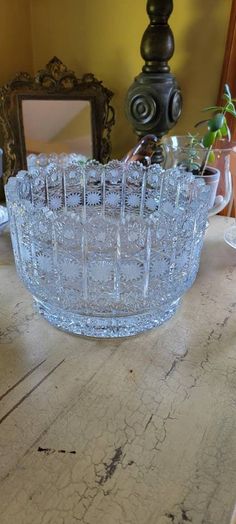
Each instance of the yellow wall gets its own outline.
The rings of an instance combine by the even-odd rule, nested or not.
[[[134,77],[141,70],[142,62],[139,52],[140,41],[148,20],[145,10],[146,0],[69,0],[0,0],[1,14],[0,48],[1,54],[1,67],[0,80],[5,80],[16,71],[22,69],[30,71],[32,66],[31,57],[29,13],[29,2],[31,6],[31,27],[34,70],[41,68],[55,54],[79,75],[92,71],[98,78],[103,80],[105,85],[113,90],[115,94],[113,101],[116,112],[116,126],[112,134],[113,148],[113,156],[122,156],[136,140],[125,118],[123,107],[125,94]],[[179,125],[173,129],[176,134],[191,130],[193,124],[201,117],[200,111],[202,107],[215,102],[217,94],[223,57],[231,0],[174,0],[174,11],[169,21],[175,36],[176,50],[170,66],[176,75],[182,88],[184,100],[184,110]]]
[[[30,0],[0,0],[0,11],[1,15],[0,32],[0,80],[1,84],[6,82],[18,72],[21,71],[28,71],[29,73],[33,71],[32,52],[31,30],[30,9]]]
[[[225,46],[232,0],[174,0],[175,7],[172,15],[170,21],[175,37],[175,42],[176,50],[171,64],[172,70],[176,75],[183,92],[184,102],[183,114],[180,121],[174,130],[174,134],[182,134],[191,129],[194,124],[202,118],[201,110],[205,107],[216,103],[217,98],[224,55]]]
[[[31,31],[30,8],[30,0],[0,0],[0,11],[1,15],[0,30],[0,83],[3,84],[9,81],[18,71],[28,71],[29,73],[33,71],[32,50]],[[0,202],[3,196],[3,190],[1,182],[0,185]],[[1,143],[1,136],[0,138],[0,145]]]

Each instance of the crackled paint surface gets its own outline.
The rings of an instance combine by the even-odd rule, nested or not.
[[[236,336],[236,253],[223,242],[223,232],[227,225],[227,219],[218,216],[212,220],[207,233],[200,272],[194,286],[184,298],[181,306],[174,318],[162,327],[139,337],[114,341],[103,341],[74,337],[54,329],[34,312],[30,296],[24,289],[15,273],[8,232],[0,236],[0,492],[1,524],[168,524],[229,524],[236,498]]]

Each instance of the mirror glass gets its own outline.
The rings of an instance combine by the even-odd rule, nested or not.
[[[78,153],[92,159],[93,153],[93,141],[91,125],[91,103],[86,100],[33,100],[23,100],[22,105],[23,123],[26,151],[27,155],[34,154],[44,153],[48,154],[53,153]]]
[[[93,73],[86,73],[80,78],[56,57],[54,56],[45,67],[37,72],[34,77],[26,72],[20,72],[6,84],[0,87],[0,129],[1,145],[4,152],[3,177],[0,176],[0,199],[3,193],[3,186],[11,176],[15,176],[18,172],[36,164],[45,163],[45,156],[52,161],[64,162],[65,158],[63,152],[71,162],[84,162],[91,158],[105,164],[110,160],[111,152],[111,129],[115,122],[114,110],[110,103],[113,93],[103,85],[102,80],[97,80]]]

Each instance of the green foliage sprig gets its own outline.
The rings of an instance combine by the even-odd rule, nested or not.
[[[204,174],[206,167],[207,163],[211,163],[215,161],[215,156],[212,149],[218,139],[227,138],[229,142],[231,139],[231,135],[229,127],[227,121],[227,115],[231,115],[236,118],[236,113],[235,104],[236,100],[232,98],[229,86],[225,83],[222,99],[225,103],[219,106],[213,106],[205,108],[203,111],[208,111],[215,112],[214,116],[209,119],[203,120],[197,123],[195,126],[196,127],[203,125],[207,125],[207,130],[199,142],[199,145],[207,149],[206,157],[200,169],[200,174]]]

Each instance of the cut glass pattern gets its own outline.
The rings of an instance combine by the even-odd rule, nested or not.
[[[33,296],[39,310],[51,323],[69,332],[100,337],[126,336],[135,334],[159,325],[173,315],[182,296],[196,278],[207,220],[209,201],[209,189],[204,183],[182,169],[176,168],[164,170],[157,164],[147,168],[136,162],[127,164],[115,160],[104,166],[95,161],[80,163],[74,158],[41,155],[36,164],[33,158],[28,171],[22,171],[14,178],[9,179],[6,189],[14,254],[18,273]]]

